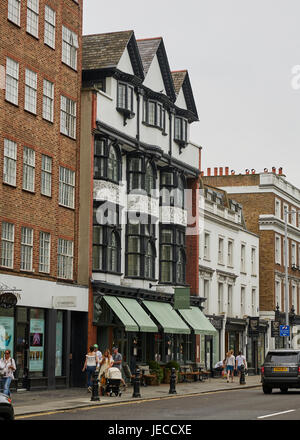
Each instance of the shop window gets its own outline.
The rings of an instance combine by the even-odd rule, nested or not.
[[[63,312],[61,311],[57,311],[56,332],[56,353],[55,360],[56,358],[55,369],[55,376],[62,376],[62,372],[63,350]]]
[[[30,309],[30,327],[29,350],[29,370],[32,376],[42,376],[44,371],[44,351],[45,329],[45,323],[44,310],[40,309]]]
[[[8,309],[0,308],[0,359],[4,358],[4,354],[5,350],[10,349],[12,358],[14,355],[14,308]]]

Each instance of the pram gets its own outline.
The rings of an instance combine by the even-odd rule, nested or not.
[[[122,393],[120,391],[120,384],[122,376],[121,372],[118,368],[114,367],[112,367],[108,369],[107,380],[106,384],[105,393],[109,393],[109,394],[111,398],[114,393],[116,397],[118,396],[121,397]]]

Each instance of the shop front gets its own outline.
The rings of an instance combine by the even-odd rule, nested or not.
[[[249,317],[248,320],[248,331],[246,355],[248,371],[249,374],[260,374],[260,368],[264,361],[266,352],[265,348],[266,344],[268,325],[267,321],[260,319],[257,317],[253,318]]]
[[[231,350],[233,350],[235,356],[238,355],[239,351],[244,352],[245,348],[245,342],[246,332],[245,334],[246,329],[247,321],[243,319],[237,319],[227,318],[226,322],[225,333],[225,353]]]

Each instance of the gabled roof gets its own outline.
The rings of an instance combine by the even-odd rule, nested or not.
[[[189,77],[188,72],[187,70],[180,70],[176,71],[171,72],[173,80],[173,81],[176,94],[177,97],[179,93],[182,88],[187,107],[187,109],[191,111],[197,118],[198,120],[198,115],[196,106],[191,85]]]
[[[83,36],[82,65],[82,70],[98,70],[108,68],[117,68],[119,62],[127,46],[127,48],[135,75],[144,80],[144,74],[142,62],[139,52],[133,30],[128,31],[124,31],[100,34],[88,35]]]
[[[158,60],[162,75],[164,83],[167,96],[174,102],[176,99],[176,95],[172,77],[168,60],[165,48],[162,37],[156,37],[158,38],[138,39],[137,43],[142,61],[144,70],[146,76],[153,60],[156,54]]]

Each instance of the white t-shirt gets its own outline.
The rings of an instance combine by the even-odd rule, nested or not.
[[[235,366],[235,358],[232,354],[230,357],[226,358],[226,365],[229,366]]]
[[[96,354],[92,355],[86,355],[87,365],[88,366],[94,366],[92,367],[96,366]]]
[[[239,355],[236,357],[237,365],[238,366],[240,366],[245,363],[243,362],[247,360],[246,359],[245,356],[241,355]]]

